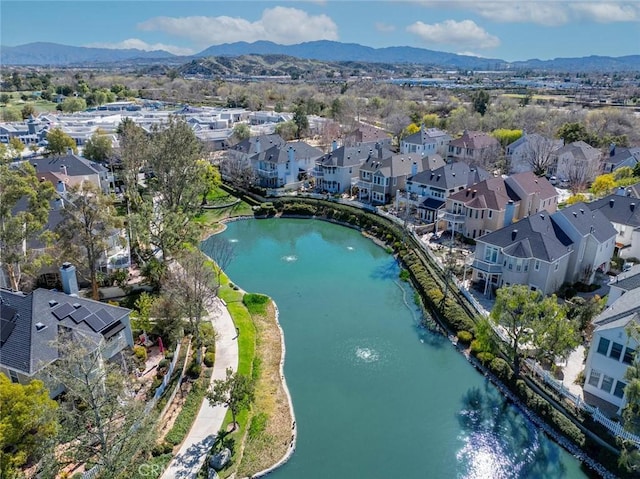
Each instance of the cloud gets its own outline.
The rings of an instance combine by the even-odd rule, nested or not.
[[[302,42],[316,40],[338,40],[338,28],[334,21],[326,15],[310,15],[306,12],[298,9],[278,6],[264,10],[260,19],[254,22],[238,17],[221,16],[217,17],[194,16],[190,17],[155,17],[138,24],[139,29],[145,31],[162,31],[170,35],[187,38],[202,46],[241,41],[252,42],[260,40],[266,40],[281,44],[296,44]]]
[[[163,50],[178,55],[190,55],[195,53],[192,49],[179,47],[160,43],[150,44],[140,39],[132,38],[120,42],[114,43],[93,43],[84,46],[95,48],[120,49],[136,49],[146,51]]]
[[[526,1],[500,0],[450,0],[445,2],[441,0],[423,0],[418,3],[428,7],[439,8],[452,8],[473,12],[489,20],[502,23],[530,23],[548,26],[559,26],[574,21],[588,20],[599,22],[620,22],[640,20],[640,7],[637,2],[621,1],[602,2],[597,0],[568,0],[560,1],[548,0]]]
[[[377,31],[383,33],[388,33],[392,32],[396,30],[396,28],[394,25],[383,23],[385,22],[376,22],[374,26],[376,30]]]
[[[600,23],[607,23],[631,21],[635,21],[640,20],[640,6],[637,5],[617,3],[613,2],[597,3],[581,2],[569,5],[570,9],[579,17]]]
[[[464,20],[459,22],[454,20],[447,20],[441,23],[431,24],[426,24],[420,21],[410,25],[405,30],[416,35],[426,42],[434,44],[443,44],[477,48],[493,48],[500,45],[500,41],[498,37],[491,35],[471,20]]]

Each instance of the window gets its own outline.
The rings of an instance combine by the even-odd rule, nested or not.
[[[496,247],[491,246],[487,246],[485,249],[485,261],[491,263],[495,263],[497,262],[498,250]]]
[[[604,375],[600,389],[608,393],[610,393],[613,385],[614,378],[610,377],[611,376]]]
[[[540,267],[540,260],[536,259],[535,261],[534,268],[535,271],[539,271]]]
[[[597,387],[599,383],[601,374],[600,372],[592,369],[591,372],[588,383],[592,386]]]
[[[627,384],[621,381],[617,381],[616,384],[613,394],[617,397],[619,398],[623,398],[624,394],[624,388],[625,388]]]
[[[611,353],[610,351],[609,357],[616,360],[617,361],[619,361],[622,354],[623,345],[622,345],[618,343],[614,342],[611,348]]]
[[[493,210],[488,210],[488,218],[491,219],[492,219],[493,215]]]
[[[635,353],[635,350],[631,348],[627,347],[624,353],[623,362],[627,364],[632,364]]]
[[[10,376],[11,381],[14,383],[18,383],[19,381],[19,380],[18,376],[16,372],[12,370],[9,370]]]
[[[554,265],[554,271],[557,271],[559,266],[558,262],[557,264],[556,262]]]
[[[606,356],[608,351],[610,342],[608,339],[604,338],[600,338],[600,340],[598,346],[597,352]]]

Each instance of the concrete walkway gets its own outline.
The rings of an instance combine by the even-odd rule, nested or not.
[[[220,406],[212,407],[205,398],[193,424],[179,451],[162,475],[161,479],[177,479],[196,478],[198,472],[204,463],[206,455],[214,443],[216,436],[222,425],[227,411],[226,407]],[[207,319],[212,322],[216,335],[216,354],[211,383],[217,379],[226,379],[226,369],[230,367],[236,372],[238,363],[238,349],[235,326],[226,306],[220,299],[216,297],[214,306],[209,312]]]

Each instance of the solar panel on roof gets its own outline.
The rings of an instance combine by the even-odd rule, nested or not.
[[[95,332],[97,332],[104,328],[106,325],[99,317],[94,314],[92,314],[85,318],[84,317],[84,322],[88,324],[91,329]]]
[[[116,322],[107,327],[105,330],[101,331],[101,333],[106,338],[104,339],[108,339],[114,336],[121,331],[127,326],[120,321],[116,321]]]
[[[3,318],[0,321],[0,345],[3,345],[7,340],[15,327],[16,323],[12,321],[9,321]]]
[[[94,314],[98,316],[104,323],[109,324],[115,319],[113,317],[106,309],[102,308],[97,311]]]
[[[52,311],[53,315],[59,320],[61,320],[67,317],[70,313],[74,311],[74,307],[67,303],[65,303],[60,306]]]
[[[81,308],[76,309],[69,315],[73,320],[75,323],[79,323],[91,314],[92,314],[90,310],[83,306],[79,307]]]

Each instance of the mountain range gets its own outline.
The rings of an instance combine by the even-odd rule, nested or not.
[[[15,46],[0,46],[0,64],[7,65],[73,66],[122,62],[169,62],[173,64],[187,63],[199,58],[215,56],[268,55],[283,55],[304,59],[334,62],[352,61],[372,63],[415,64],[444,68],[481,70],[486,69],[525,69],[567,71],[640,71],[640,54],[620,57],[594,56],[575,58],[559,58],[551,60],[539,60],[535,59],[514,62],[456,54],[406,46],[374,48],[356,44],[322,40],[290,45],[282,45],[266,41],[260,41],[252,43],[238,42],[212,46],[192,56],[180,57],[163,50],[149,51],[134,49],[115,49],[80,47],[41,42]]]

